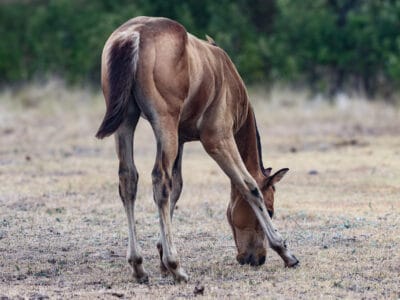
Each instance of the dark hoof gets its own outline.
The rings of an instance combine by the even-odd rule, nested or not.
[[[161,260],[160,265],[160,270],[162,277],[167,277],[169,275],[169,271],[168,270],[165,266],[163,262]]]
[[[300,263],[298,259],[293,255],[292,256],[293,258],[291,262],[285,264],[286,267],[290,268],[294,268],[298,267]]]
[[[189,280],[189,278],[187,274],[181,269],[180,271],[174,274],[173,275],[175,283],[187,283]]]
[[[137,282],[140,284],[148,284],[149,282],[149,276],[147,275],[142,275],[144,276],[136,277]]]

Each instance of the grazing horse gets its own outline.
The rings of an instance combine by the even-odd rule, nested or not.
[[[140,283],[148,281],[148,276],[143,266],[143,260],[138,248],[136,237],[134,210],[137,189],[138,173],[134,163],[133,146],[135,128],[140,117],[148,120],[154,132],[157,145],[157,153],[152,175],[154,199],[159,211],[161,238],[157,245],[161,260],[161,268],[172,273],[176,281],[187,281],[188,277],[180,265],[174,244],[171,228],[171,218],[182,188],[181,166],[183,146],[185,142],[200,140],[205,149],[231,180],[232,192],[227,214],[233,233],[238,252],[237,260],[243,264],[259,265],[265,261],[266,243],[281,256],[286,266],[292,267],[298,264],[296,257],[289,252],[283,239],[271,222],[275,185],[289,169],[283,169],[270,176],[271,169],[264,169],[261,156],[260,140],[253,111],[243,82],[228,55],[212,41],[203,41],[188,33],[183,26],[176,22],[165,18],[137,17],[126,22],[112,33],[105,45],[102,55],[102,88],[107,108],[104,119],[95,137],[103,138],[114,133],[119,164],[119,192],[128,218],[129,236],[127,259]]]

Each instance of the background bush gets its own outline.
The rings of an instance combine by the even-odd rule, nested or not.
[[[333,94],[345,89],[360,89],[373,96],[377,91],[389,93],[400,88],[400,0],[304,0],[300,1],[280,0],[202,0],[179,1],[175,0],[96,0],[33,0],[29,1],[11,1],[0,4],[0,83],[5,84],[22,82],[37,77],[44,77],[56,74],[75,84],[99,84],[100,56],[104,42],[114,29],[130,18],[139,15],[166,16],[181,22],[192,33],[202,38],[206,33],[213,37],[220,46],[226,50],[247,82],[285,82],[309,85],[313,90]]]

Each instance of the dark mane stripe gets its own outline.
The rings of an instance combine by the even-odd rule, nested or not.
[[[257,148],[258,152],[259,162],[260,167],[263,174],[266,175],[264,170],[265,170],[263,163],[262,154],[262,150],[261,146],[260,137],[257,125],[255,115],[253,110],[254,126],[255,124],[256,134]]]

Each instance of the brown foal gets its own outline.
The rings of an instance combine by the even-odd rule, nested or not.
[[[182,186],[181,165],[183,146],[185,142],[200,140],[206,151],[218,164],[231,180],[232,192],[227,214],[234,236],[238,252],[237,260],[243,264],[259,265],[265,261],[266,243],[281,256],[286,266],[292,267],[298,264],[296,257],[289,252],[282,237],[271,222],[275,185],[289,169],[283,169],[270,176],[270,169],[263,169],[260,142],[253,110],[249,102],[245,86],[232,62],[224,51],[211,40],[203,41],[186,32],[185,28],[177,22],[164,18],[137,17],[128,21],[112,33],[105,45],[102,56],[102,86],[107,108],[105,117],[96,135],[100,139],[115,133],[116,147],[119,160],[119,191],[128,218],[129,240],[127,258],[139,282],[146,282],[148,278],[136,240],[134,210],[138,178],[138,173],[134,163],[133,146],[135,128],[141,116],[150,122],[157,141],[157,155],[152,173],[154,200],[159,210],[161,237],[157,246],[160,253],[162,270],[172,272],[176,281],[187,281],[188,277],[180,265],[173,241],[171,221],[175,205],[181,193]]]

